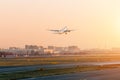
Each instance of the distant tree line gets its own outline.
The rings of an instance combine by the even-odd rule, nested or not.
[[[8,55],[13,55],[13,53],[9,52],[4,52],[0,51],[0,57],[6,57]]]

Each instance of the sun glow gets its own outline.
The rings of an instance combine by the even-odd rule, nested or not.
[[[117,1],[116,6],[116,17],[115,22],[116,20],[115,25],[115,29],[117,30],[115,30],[118,36],[119,34],[120,36],[120,8],[119,10],[120,4],[119,6],[120,1]]]
[[[120,15],[117,15],[116,21],[115,24],[116,22],[115,30],[117,35],[120,35]]]

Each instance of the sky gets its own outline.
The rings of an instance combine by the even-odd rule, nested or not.
[[[0,48],[7,48],[11,46],[24,47],[24,45],[29,44],[44,46],[52,45],[57,46],[68,46],[75,45],[82,49],[95,48],[107,48],[120,47],[120,1],[118,0],[0,0]],[[76,30],[72,32],[67,35],[60,35],[54,34],[51,32],[47,30],[50,29],[60,29],[64,27],[64,26],[68,26],[69,29],[73,29]]]

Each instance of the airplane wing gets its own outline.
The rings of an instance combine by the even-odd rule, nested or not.
[[[59,30],[48,30],[50,31],[59,32]]]
[[[66,32],[69,32],[74,31],[76,30],[66,30]]]

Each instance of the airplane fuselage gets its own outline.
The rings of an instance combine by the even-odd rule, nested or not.
[[[69,32],[74,31],[72,30],[67,29],[67,26],[62,29],[58,30],[49,30],[52,31],[56,34],[67,34]]]

